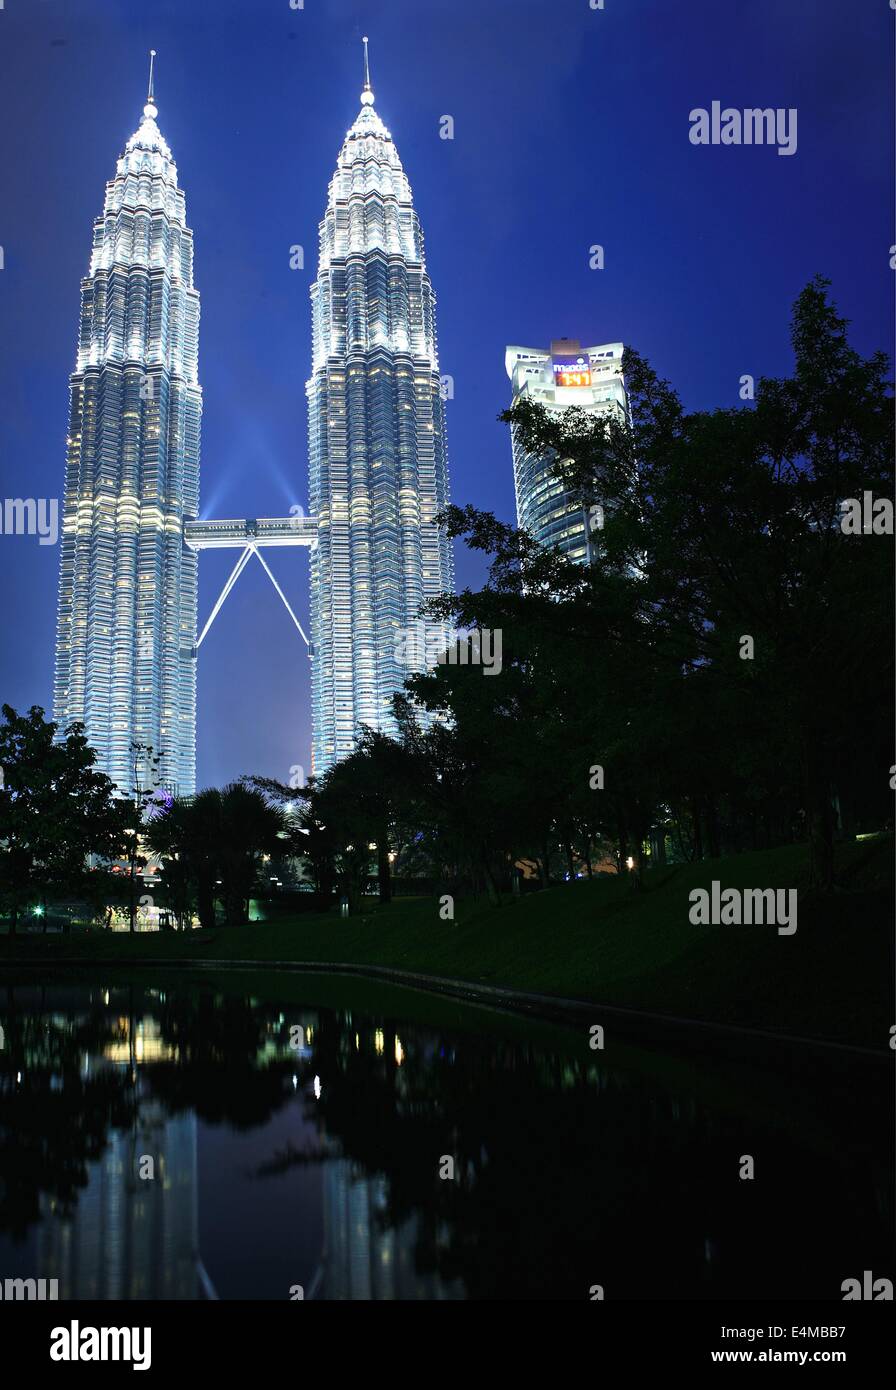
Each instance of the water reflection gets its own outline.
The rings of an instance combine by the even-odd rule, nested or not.
[[[886,1073],[861,1063],[794,1060],[760,1068],[614,1049],[592,1053],[584,1036],[477,1015],[462,1026],[423,1026],[349,1009],[283,1005],[197,987],[156,990],[114,985],[39,988],[15,983],[0,996],[0,1276],[57,1278],[60,1298],[290,1298],[342,1299],[583,1298],[599,1283],[609,1298],[839,1297],[839,1284],[855,1270],[888,1265],[890,1117]],[[754,1155],[756,1180],[738,1179],[740,1156]]]

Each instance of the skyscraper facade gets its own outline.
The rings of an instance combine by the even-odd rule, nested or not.
[[[352,750],[362,725],[392,731],[391,697],[425,660],[423,645],[405,638],[417,628],[421,604],[454,585],[450,543],[433,519],[448,502],[447,450],[435,322],[435,298],[425,264],[422,230],[392,137],[373,107],[365,45],[365,80],[359,115],[344,139],[321,224],[318,272],[312,291],[312,371],[308,383],[311,517],[198,522],[201,391],[198,380],[199,295],[193,284],[193,240],[172,154],[158,127],[152,83],[139,128],[126,144],[95,227],[89,273],[82,282],[80,335],[70,401],[60,566],[54,716],[62,727],[82,721],[101,767],[123,791],[134,784],[135,745],[161,753],[159,784],[181,797],[195,792],[196,656],[200,644],[246,561],[267,545],[311,545],[312,767],[319,774]],[[244,552],[197,640],[197,552],[212,545]]]
[[[411,672],[401,656],[400,633],[414,627],[421,603],[454,585],[449,541],[432,519],[448,502],[448,471],[444,411],[438,363],[434,294],[426,268],[421,226],[393,139],[377,112],[367,70],[365,41],[365,81],[360,110],[341,147],[320,228],[318,273],[312,288],[312,369],[308,383],[310,503],[319,530],[311,558],[312,668],[312,768],[318,775],[351,750],[362,724],[389,732],[393,727],[390,698]]]
[[[173,156],[157,125],[151,73],[149,95],[138,130],[128,139],[95,224],[89,272],[82,282],[80,329],[76,365],[70,380],[70,407],[62,530],[54,702],[56,719],[62,726],[82,720],[101,767],[124,790],[133,782],[132,744],[149,745],[162,756],[159,781],[173,792],[189,796],[195,789],[195,761],[197,554],[183,540],[183,523],[198,511],[201,395],[198,377],[199,296],[193,284],[193,244]]]
[[[513,404],[524,398],[535,400],[553,414],[575,406],[600,416],[619,411],[624,419],[627,413],[627,400],[622,374],[623,345],[618,343],[582,349],[577,340],[560,339],[553,341],[549,350],[511,346],[506,349],[505,366],[512,384]],[[531,454],[525,449],[517,431],[512,428],[512,447],[518,523],[543,544],[557,547],[571,559],[586,564],[590,556],[594,529],[581,503],[569,493],[554,474],[552,458]]]

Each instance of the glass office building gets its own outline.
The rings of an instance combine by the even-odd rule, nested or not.
[[[320,228],[318,274],[311,291],[313,332],[311,377],[308,382],[310,505],[319,530],[311,558],[312,668],[312,767],[318,775],[352,750],[361,724],[393,732],[391,697],[411,672],[400,654],[402,630],[413,629],[421,603],[454,585],[450,544],[432,519],[449,499],[444,409],[438,364],[434,294],[425,265],[423,236],[407,179],[391,136],[376,110],[368,77],[361,96],[361,108],[342,145]]]
[[[151,84],[139,129],[128,139],[95,224],[89,272],[82,282],[80,328],[76,365],[70,380],[70,406],[61,545],[54,707],[60,725],[82,720],[103,770],[123,789],[132,786],[131,742],[147,744],[163,755],[160,781],[173,792],[189,796],[195,789],[195,753],[197,554],[183,543],[183,519],[196,518],[198,506],[201,394],[198,378],[199,297],[193,283],[193,240],[172,154],[159,129]]]
[[[513,404],[523,398],[533,399],[553,414],[574,406],[602,416],[617,411],[627,415],[627,401],[622,374],[623,345],[618,343],[582,349],[577,340],[560,339],[553,341],[549,350],[511,346],[506,349],[505,366],[512,384]],[[597,528],[581,503],[569,493],[553,472],[554,459],[526,452],[515,429],[511,431],[518,524],[544,544],[559,547],[571,560],[587,563]]]

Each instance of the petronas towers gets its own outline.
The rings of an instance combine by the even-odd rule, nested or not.
[[[123,790],[132,784],[135,745],[150,745],[161,757],[161,782],[175,795],[195,792],[198,549],[210,544],[239,544],[256,555],[261,544],[311,545],[312,769],[318,775],[351,750],[362,725],[391,730],[391,697],[410,673],[396,655],[424,600],[453,586],[450,544],[432,519],[448,500],[445,427],[436,344],[435,300],[425,265],[421,227],[394,143],[377,112],[368,76],[357,118],[343,141],[320,229],[318,274],[312,289],[312,365],[308,385],[310,518],[198,524],[201,393],[198,378],[199,295],[193,284],[193,246],[174,159],[158,127],[151,79],[142,122],[126,145],[95,226],[89,271],[82,283],[80,341],[71,388],[61,551],[54,717],[62,726],[81,720],[103,768]]]
[[[369,77],[361,95],[361,110],[343,141],[320,229],[318,276],[311,293],[313,320],[312,374],[307,387],[309,410],[310,506],[318,521],[318,542],[311,557],[313,664],[313,767],[324,768],[351,751],[360,724],[387,730],[391,727],[391,697],[410,672],[400,661],[401,633],[413,628],[422,601],[451,587],[453,576],[449,543],[432,519],[448,502],[446,442],[436,343],[435,299],[425,265],[422,229],[393,139],[375,110]]]
[[[198,381],[199,296],[193,285],[193,245],[173,156],[158,127],[151,82],[141,124],[128,141],[107,188],[104,209],[95,222],[89,273],[82,282],[80,328],[76,365],[70,381],[70,409],[62,528],[54,700],[56,720],[62,725],[82,721],[104,771],[124,790],[133,784],[133,744],[164,752],[163,780],[174,791],[193,793],[195,781],[196,674],[191,652],[197,617],[197,557],[183,541],[183,525],[198,509],[201,391]]]

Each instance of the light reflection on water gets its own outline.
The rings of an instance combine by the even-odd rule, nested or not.
[[[587,1028],[567,1032],[479,1012],[455,1025],[418,1024],[356,1009],[265,1002],[191,986],[155,991],[103,981],[101,985],[0,987],[0,1277],[58,1278],[60,1298],[287,1298],[344,1299],[585,1298],[597,1283],[608,1298],[839,1298],[843,1278],[888,1262],[890,1093],[885,1072],[860,1062],[791,1058],[743,1067],[713,1059],[612,1046],[594,1053]],[[754,1155],[757,1178],[745,1183],[737,1177],[742,1154]]]

